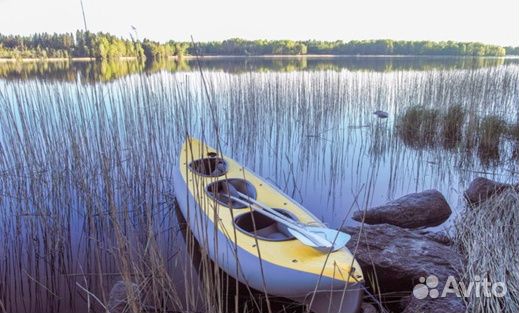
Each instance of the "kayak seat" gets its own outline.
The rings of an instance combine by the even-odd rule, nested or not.
[[[215,157],[211,157],[207,158],[198,159],[193,161],[189,164],[189,168],[195,173],[202,176],[211,177],[216,177],[221,176],[227,173],[228,166],[225,160],[221,158]]]
[[[235,178],[219,180],[206,186],[206,190],[209,196],[220,204],[228,207],[234,209],[242,209],[248,207],[240,202],[235,201],[230,198],[230,189],[234,189],[244,194],[253,199],[256,199],[256,190],[254,186],[249,182],[247,180]]]
[[[250,236],[256,236],[258,239],[270,241],[282,241],[296,239],[287,231],[286,226],[280,224],[268,217],[256,211],[251,211],[237,216],[234,221],[238,230]],[[280,209],[274,209],[278,212],[294,220],[298,220],[290,212]]]

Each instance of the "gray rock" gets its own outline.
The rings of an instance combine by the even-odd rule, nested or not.
[[[109,294],[109,298],[107,307],[110,313],[122,313],[131,312],[135,309],[143,311],[150,310],[157,310],[153,307],[144,303],[141,291],[139,287],[136,283],[132,282],[117,281],[113,286]],[[133,301],[129,299],[133,296]]]
[[[432,298],[418,299],[413,296],[412,290],[421,280],[433,275],[439,279],[437,289],[441,292],[450,275],[459,280],[458,274],[462,269],[463,259],[454,248],[431,239],[415,230],[409,230],[386,224],[381,225],[366,225],[354,227],[344,227],[342,230],[352,235],[352,240],[348,243],[348,247],[355,255],[364,272],[365,277],[377,277],[379,287],[382,294],[392,295],[392,302],[396,296],[401,296],[406,313],[413,312],[440,312],[464,312],[465,305],[462,299],[450,294],[445,298]]]
[[[453,245],[453,241],[452,241],[451,237],[444,232],[440,231],[435,232],[427,230],[418,230],[417,232],[421,235],[422,235],[429,239],[441,244],[451,246],[449,245]]]
[[[372,304],[365,302],[361,304],[361,313],[378,313],[378,310]]]
[[[352,218],[357,221],[361,222],[363,221],[368,224],[389,224],[407,228],[414,228],[436,226],[441,224],[448,219],[452,211],[444,196],[438,190],[428,190],[426,191],[407,195],[381,206],[369,209],[366,211],[358,211],[354,213]]]
[[[466,307],[464,303],[460,298],[454,297],[450,297],[431,299],[432,298],[421,300],[416,298],[410,295],[408,303],[402,313],[462,313],[466,312]]]
[[[468,204],[472,205],[476,205],[483,202],[492,197],[510,188],[514,187],[513,185],[496,182],[492,180],[482,177],[478,177],[471,182],[467,190],[465,191],[464,196]]]

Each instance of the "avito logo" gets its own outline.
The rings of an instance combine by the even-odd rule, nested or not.
[[[449,276],[441,292],[438,288],[439,284],[439,279],[435,275],[431,275],[426,278],[422,277],[419,278],[419,282],[413,289],[413,295],[418,299],[445,297],[449,294],[454,294],[458,297],[463,297],[467,298],[471,296],[474,291],[476,297],[504,297],[507,292],[506,284],[502,282],[491,283],[486,277],[482,281],[480,277],[476,275],[474,281],[469,282],[467,286],[464,282],[458,282],[455,277]]]

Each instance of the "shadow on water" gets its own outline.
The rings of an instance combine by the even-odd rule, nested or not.
[[[168,195],[175,194],[171,183],[179,148],[186,132],[206,140],[211,146],[216,142],[212,115],[201,85],[199,72],[158,70],[149,73],[117,76],[118,69],[108,67],[103,70],[108,80],[98,84],[82,84],[84,78],[62,81],[47,77],[44,70],[39,79],[0,79],[0,301],[8,312],[99,312],[108,303],[110,289],[117,280],[134,283],[163,308],[174,311],[197,311],[200,307],[212,312],[223,312],[235,300],[220,296],[234,293],[211,287],[209,278],[223,275],[196,275]],[[505,182],[518,172],[519,162],[510,155],[517,142],[509,139],[515,132],[507,130],[500,138],[500,162],[486,167],[478,156],[480,127],[486,116],[499,116],[509,125],[517,123],[519,66],[510,64],[496,67],[420,71],[361,71],[340,70],[241,72],[208,71],[204,73],[213,99],[223,152],[268,180],[302,204],[331,227],[338,227],[342,222],[351,223],[349,211],[377,205],[408,193],[433,188],[442,192],[456,212],[459,207],[461,190],[476,176],[482,175]],[[399,117],[415,106],[421,108],[433,108],[439,118],[417,126],[419,136],[431,136],[427,131],[435,128],[434,136],[424,144],[403,138],[395,129]],[[388,112],[389,118],[381,121],[372,114],[376,109]],[[64,69],[72,77],[82,77],[87,71]],[[466,114],[450,108],[458,104]],[[240,299],[240,308],[250,305]]]

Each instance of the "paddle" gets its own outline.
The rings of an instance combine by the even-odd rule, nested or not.
[[[317,249],[325,251],[329,251],[332,247],[332,243],[322,237],[314,235],[313,233],[293,224],[287,220],[279,217],[262,208],[256,207],[255,203],[248,202],[236,197],[232,196],[230,198],[245,205],[254,206],[254,210],[261,214],[266,216],[281,224],[285,225],[291,234],[298,239],[304,243]]]
[[[321,245],[314,248],[328,252],[331,246],[333,247],[333,251],[343,248],[350,239],[350,235],[344,233],[339,231],[324,227],[306,225],[290,219],[266,205],[237,191],[239,195],[253,203],[258,207],[272,214],[276,215],[283,220],[281,223],[288,227],[289,232],[301,241],[301,236],[296,236],[298,232],[308,237],[310,233],[310,238],[314,243],[321,243],[322,238],[328,243],[324,245],[324,250]],[[319,242],[312,239],[318,238]],[[288,221],[290,225],[286,225]],[[304,242],[309,242],[305,240]]]
[[[234,186],[227,184],[229,195],[231,199],[245,205],[249,206],[259,213],[264,215],[287,227],[287,230],[297,239],[304,244],[310,246],[323,252],[335,251],[344,247],[351,237],[349,235],[329,228],[305,225],[292,220],[266,205],[259,202],[238,191]]]

